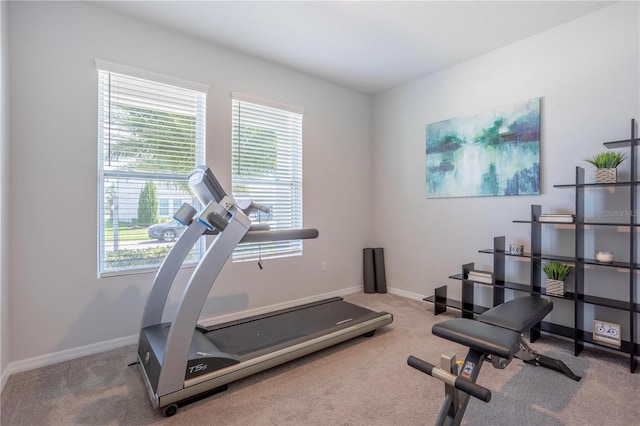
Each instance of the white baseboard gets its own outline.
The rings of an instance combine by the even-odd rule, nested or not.
[[[4,389],[6,383],[11,375],[63,362],[98,353],[116,349],[126,346],[138,344],[138,335],[129,336],[65,350],[9,363],[2,372],[0,392]],[[362,291],[361,285],[319,295],[262,307],[204,319],[198,322],[203,326],[207,326],[240,319],[254,315],[258,315],[303,304],[310,303],[332,297],[341,297]]]
[[[10,374],[8,373],[8,369],[6,368],[2,370],[2,374],[0,376],[0,394],[4,388],[5,385],[8,380]]]
[[[424,297],[425,298],[424,294],[419,294],[400,289],[394,288],[393,287],[386,289],[389,293],[404,297],[410,299],[418,301],[423,301]]]

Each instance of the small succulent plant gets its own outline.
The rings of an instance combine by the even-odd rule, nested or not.
[[[593,165],[598,169],[615,168],[623,161],[628,157],[625,153],[616,152],[608,151],[593,156],[589,158],[585,159],[585,161]]]
[[[543,272],[547,275],[547,278],[555,280],[564,281],[572,271],[573,267],[567,265],[554,262],[549,262],[551,263],[545,264],[542,268]]]

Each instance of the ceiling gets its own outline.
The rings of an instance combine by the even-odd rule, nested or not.
[[[616,2],[584,1],[204,1],[98,1],[93,4],[178,31],[223,47],[247,54],[370,95],[379,93],[515,42],[605,7]]]

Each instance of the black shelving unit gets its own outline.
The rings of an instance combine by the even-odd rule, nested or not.
[[[636,299],[638,293],[636,273],[640,268],[640,264],[636,262],[638,222],[635,214],[630,214],[627,222],[605,222],[585,221],[585,189],[612,187],[628,188],[630,212],[638,212],[636,191],[638,186],[636,150],[640,140],[637,136],[637,122],[631,119],[630,139],[603,143],[608,149],[629,148],[631,164],[629,181],[613,183],[585,183],[585,173],[583,168],[576,166],[575,183],[571,184],[554,185],[555,188],[569,188],[575,190],[575,219],[574,223],[539,221],[543,208],[539,205],[531,205],[531,216],[529,220],[516,220],[512,222],[530,225],[531,251],[520,255],[513,255],[505,250],[505,236],[495,237],[492,249],[483,249],[478,252],[493,255],[493,278],[491,283],[480,283],[468,280],[468,272],[474,269],[474,263],[462,265],[462,273],[448,277],[462,282],[462,301],[446,299],[446,287],[441,287],[435,291],[445,295],[439,298],[439,308],[435,314],[444,312],[447,306],[461,310],[461,317],[472,318],[490,308],[475,305],[474,300],[474,291],[476,285],[493,287],[493,306],[503,303],[506,289],[570,301],[573,305],[574,328],[546,322],[542,322],[531,329],[530,338],[532,342],[539,338],[541,331],[573,340],[575,356],[579,355],[586,343],[596,346],[602,346],[628,355],[631,373],[635,372],[640,354],[640,346],[636,328],[640,306]],[[588,227],[629,227],[629,262],[621,262],[603,263],[591,258],[587,258],[585,252],[585,234]],[[630,338],[617,347],[594,340],[592,332],[583,329],[585,307],[589,305],[601,306],[629,313],[629,322],[622,327],[628,326]],[[585,265],[596,265],[603,268],[615,268],[629,271],[629,291],[627,300],[618,300],[590,295],[585,292]],[[567,292],[562,296],[546,294],[543,284],[542,260],[561,262],[574,264],[574,292]],[[542,226],[561,224],[575,227],[574,256],[560,256],[542,253]],[[529,284],[505,281],[505,259],[510,256],[528,258],[530,262]],[[423,299],[435,303],[436,295]]]
[[[630,177],[628,181],[621,181],[614,183],[585,183],[584,170],[580,167],[576,167],[576,178],[574,184],[553,185],[557,188],[566,188],[575,190],[576,227],[575,236],[575,249],[576,267],[574,304],[576,331],[574,339],[574,354],[578,355],[584,348],[584,343],[611,348],[629,355],[630,371],[635,372],[640,351],[636,327],[639,309],[639,305],[636,301],[637,290],[637,271],[640,270],[640,265],[636,262],[638,222],[636,218],[637,204],[637,189],[638,185],[637,164],[637,147],[640,140],[637,135],[637,122],[631,119],[630,139],[609,142],[605,142],[604,146],[609,149],[629,148],[630,152]],[[629,341],[621,341],[621,347],[614,347],[592,340],[593,333],[582,329],[578,326],[584,324],[584,312],[587,305],[601,306],[622,311],[628,313],[629,320],[627,324],[620,325],[629,329]],[[627,227],[629,231],[628,251],[629,261],[625,262],[616,261],[611,263],[603,263],[586,256],[584,240],[587,227]],[[629,193],[629,211],[628,220],[619,222],[598,222],[585,220],[585,190],[611,187],[627,189]],[[627,300],[618,300],[590,295],[585,292],[584,265],[593,265],[604,268],[615,268],[629,271],[629,287]]]

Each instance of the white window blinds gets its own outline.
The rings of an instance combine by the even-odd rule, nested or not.
[[[256,101],[241,95],[233,94],[232,107],[232,191],[237,200],[250,199],[271,209],[270,215],[260,214],[251,218],[253,223],[268,224],[271,230],[302,229],[302,112],[289,108],[274,107],[272,103]],[[234,261],[270,258],[297,255],[302,254],[302,240],[242,244],[237,247],[233,255]]]
[[[187,177],[197,164],[204,164],[206,92],[166,83],[167,78],[157,81],[113,72],[107,66],[98,70],[99,80],[99,187],[100,193],[99,226],[99,274],[127,270],[148,268],[160,265],[173,243],[186,228],[172,219],[172,215],[183,201],[196,206],[197,201],[191,193],[187,183]],[[201,241],[188,259],[197,261],[204,246]]]

